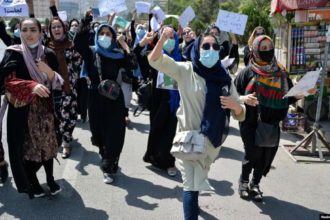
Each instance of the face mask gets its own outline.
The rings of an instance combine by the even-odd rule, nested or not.
[[[20,29],[16,29],[14,32],[14,36],[18,38],[20,38]]]
[[[214,66],[219,60],[219,51],[211,50],[201,50],[200,53],[200,57],[199,61],[203,64],[202,65],[208,68],[210,68]]]
[[[98,27],[94,27],[94,32],[96,33],[98,29]]]
[[[141,40],[144,36],[145,34],[146,33],[144,29],[139,29],[137,32],[137,34]]]
[[[34,43],[36,44],[31,44],[27,46],[31,49],[32,49],[36,48],[39,44],[39,42]]]
[[[105,49],[109,48],[111,44],[111,38],[107,36],[103,35],[105,36],[100,36],[98,37],[98,41],[99,45]]]
[[[77,30],[78,28],[74,26],[70,28],[70,31],[73,32],[77,32]]]
[[[163,48],[166,52],[170,53],[174,50],[175,44],[175,40],[173,39],[167,39],[164,44],[163,47]]]
[[[273,60],[274,56],[274,49],[270,49],[272,50],[264,51],[259,51],[259,53],[261,60],[265,61],[265,62],[269,63]]]

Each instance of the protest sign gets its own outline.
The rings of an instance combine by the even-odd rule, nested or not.
[[[160,29],[160,25],[155,17],[152,17],[151,21],[150,22],[151,27],[152,31],[156,32],[157,31]]]
[[[92,8],[93,18],[96,19],[94,18],[99,18],[100,16],[100,10],[97,8]]]
[[[158,71],[157,82],[156,88],[162,89],[173,90],[178,90],[177,82],[172,78],[165,74]]]
[[[166,19],[166,15],[162,9],[158,6],[155,6],[151,11],[154,15],[156,18],[158,22],[159,23],[160,23],[164,20]]]
[[[247,15],[235,13],[223,10],[219,10],[219,12],[216,24],[220,29],[220,30],[233,33],[240,35],[244,35],[244,33],[248,17]]]
[[[99,3],[98,7],[100,11],[100,15],[101,17],[106,16],[114,12],[115,13],[119,13],[127,10],[127,8],[125,0],[100,0],[100,5]]]
[[[151,4],[147,2],[137,2],[136,1],[135,6],[137,13],[144,13],[149,14],[150,10]]]
[[[10,16],[17,17],[21,17],[28,16],[29,14],[28,6],[27,5],[25,0],[3,0],[0,4],[0,16],[7,17],[12,17]]]
[[[192,21],[195,17],[195,13],[191,6],[190,6],[185,9],[185,10],[181,15],[179,19],[180,25],[183,28],[187,27],[190,21]]]
[[[284,98],[294,96],[304,95],[305,96],[309,95],[308,91],[314,88],[316,84],[320,74],[321,70],[317,70],[319,71],[311,71],[306,73],[303,78],[299,80],[297,84],[290,89],[288,93],[284,96]]]
[[[67,21],[67,12],[65,11],[58,11],[58,15],[61,20],[63,21]]]
[[[127,21],[127,20],[120,16],[116,16],[115,19],[115,24],[116,24],[121,27],[125,29],[129,26],[130,22]]]

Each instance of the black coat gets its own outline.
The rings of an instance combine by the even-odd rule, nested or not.
[[[25,134],[27,127],[27,120],[29,108],[29,104],[23,107],[16,108],[10,104],[8,105],[7,124],[7,139],[9,152],[9,156],[11,168],[18,192],[27,192],[29,184],[28,180],[26,176],[23,157],[23,146],[25,139]],[[10,50],[7,50],[2,61],[0,65],[0,85],[3,90],[4,85],[4,81],[7,76],[15,71],[17,78],[28,80],[32,80],[30,76],[22,55],[18,52]],[[46,48],[45,53],[48,64],[54,71],[58,71],[58,64],[56,56],[53,50]]]

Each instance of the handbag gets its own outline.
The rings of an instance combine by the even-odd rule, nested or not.
[[[119,84],[116,81],[108,79],[102,80],[102,76],[100,59],[99,55],[96,53],[95,52],[96,58],[97,66],[100,82],[98,86],[98,90],[99,94],[111,100],[117,100],[120,94],[121,88]]]
[[[151,105],[152,91],[152,81],[146,81],[148,82],[144,83],[138,88],[136,93],[138,98],[138,102],[137,100],[138,105],[134,111],[133,115],[136,117],[140,115],[144,110],[150,110]],[[137,111],[140,109],[141,109],[139,112]]]
[[[259,147],[274,147],[278,146],[279,142],[280,134],[280,129],[278,124],[273,124],[265,122],[262,121],[261,116],[261,110],[259,104],[257,107],[258,120],[257,118],[257,128],[255,134],[255,145]],[[256,88],[256,94],[259,99],[259,94]],[[257,85],[259,84],[258,82]]]
[[[207,148],[204,134],[203,134],[198,130],[189,130],[191,131],[187,131],[177,132],[174,138],[172,147],[170,153],[175,157],[179,159],[186,160],[194,161],[198,160],[205,159],[207,155]]]

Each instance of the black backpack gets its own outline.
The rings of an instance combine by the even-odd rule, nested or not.
[[[137,89],[136,93],[138,97],[138,105],[135,110],[133,115],[136,117],[140,115],[144,110],[150,110],[151,105],[152,89],[152,81],[148,81],[144,83]],[[140,109],[141,109],[139,112],[137,111]]]

